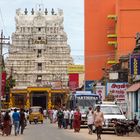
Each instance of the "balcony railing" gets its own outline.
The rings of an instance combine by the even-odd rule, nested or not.
[[[113,20],[117,21],[117,15],[108,15],[107,18],[110,19],[115,19]]]
[[[117,34],[108,34],[107,37],[110,38],[117,38]]]

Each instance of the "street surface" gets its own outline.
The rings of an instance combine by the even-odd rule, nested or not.
[[[23,135],[14,136],[14,132],[12,130],[12,135],[10,136],[1,136],[0,134],[0,140],[96,140],[96,137],[95,132],[93,135],[89,135],[88,132],[87,128],[82,128],[80,132],[81,133],[74,133],[73,130],[66,129],[68,130],[62,129],[58,129],[56,124],[50,124],[50,123],[45,121],[44,124],[29,124],[25,130]],[[103,134],[102,136],[102,140],[140,140],[140,135],[129,134],[131,135],[129,136],[122,136],[124,137],[117,136],[113,134]]]

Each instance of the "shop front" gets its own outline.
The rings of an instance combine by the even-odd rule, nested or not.
[[[139,83],[135,83],[130,86],[127,90],[127,94],[128,106],[128,114],[127,115],[129,119],[133,119],[136,114],[137,118],[139,118],[140,116],[140,81]]]

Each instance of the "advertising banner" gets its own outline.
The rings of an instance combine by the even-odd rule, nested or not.
[[[75,91],[75,89],[79,87],[79,74],[69,74],[69,86],[70,90]]]
[[[96,95],[97,93],[102,101],[105,99],[105,86],[96,86]]]
[[[122,83],[124,82],[120,83],[107,83],[107,88],[106,86],[107,90],[107,95],[110,94],[114,95],[114,96],[117,102],[118,101],[125,101],[126,94],[126,90],[128,87],[128,83]]]
[[[140,75],[140,55],[132,54],[130,58],[130,70],[132,75]]]
[[[89,81],[85,81],[85,91],[89,91],[93,92],[93,90],[95,82],[94,80],[87,80]]]
[[[84,66],[82,65],[69,65],[67,68],[68,75],[69,74],[76,73],[74,74],[80,73],[84,73]]]
[[[117,80],[119,76],[118,72],[110,72],[109,75],[109,79],[113,80]]]

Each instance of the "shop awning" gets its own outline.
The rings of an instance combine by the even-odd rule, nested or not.
[[[138,83],[133,84],[125,91],[130,92],[134,92],[140,89],[140,82]]]

